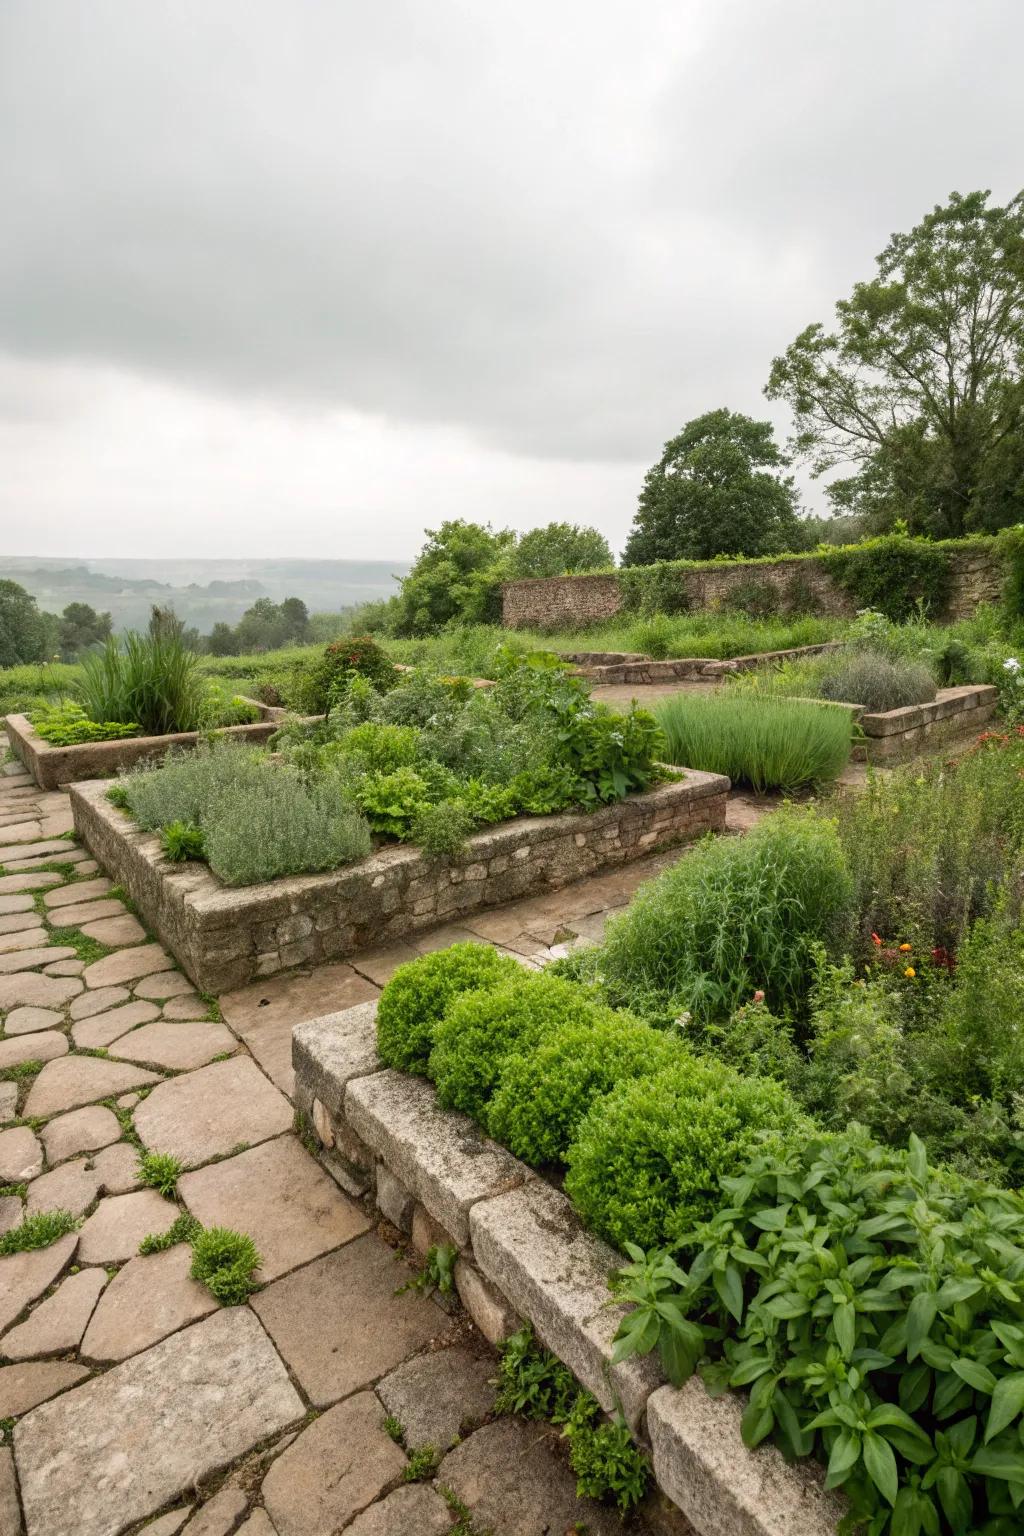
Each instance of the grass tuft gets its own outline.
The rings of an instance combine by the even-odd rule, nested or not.
[[[848,711],[806,701],[728,692],[723,694],[696,696],[679,694],[665,700],[654,712],[667,740],[667,761],[695,769],[725,774],[735,783],[751,785],[756,791],[779,790],[789,792],[835,779],[848,762],[852,743],[852,727]]]

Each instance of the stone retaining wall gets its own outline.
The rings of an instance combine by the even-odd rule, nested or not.
[[[593,662],[577,666],[577,674],[596,684],[649,684],[675,680],[711,680],[790,660],[804,659],[842,649],[845,642],[836,641],[819,644],[721,659],[691,657],[656,660],[649,657],[622,655],[607,663]],[[584,653],[564,653],[564,659],[569,661]],[[590,653],[596,655],[615,653]]]
[[[992,685],[966,685],[939,690],[934,701],[879,713],[860,713],[859,723],[867,739],[858,755],[872,761],[914,756],[923,751],[934,749],[944,741],[981,731],[996,711],[999,691]]]
[[[565,886],[591,874],[723,828],[730,780],[720,775],[687,770],[683,778],[590,813],[519,818],[487,829],[469,840],[467,856],[457,862],[430,861],[416,848],[405,845],[385,847],[358,863],[324,873],[280,878],[252,888],[226,888],[204,864],[175,865],[164,856],[157,836],[145,832],[107,799],[105,781],[73,785],[70,794],[76,832],[107,872],[127,890],[146,921],[200,990],[223,992],[296,964],[341,958],[474,911]]]
[[[838,617],[852,616],[858,604],[833,580],[822,560],[812,556],[782,556],[777,561],[709,563],[679,570],[676,574],[679,590],[679,612],[748,605],[751,593],[771,597],[773,607],[783,614],[803,612]],[[528,579],[504,583],[502,595],[502,622],[507,628],[584,629],[616,616],[623,607],[623,595],[617,573]],[[1007,573],[996,550],[988,543],[949,551],[952,585],[946,618],[954,620],[970,616],[981,602],[999,602]]]
[[[54,746],[38,736],[28,718],[20,713],[7,716],[6,727],[12,750],[40,787],[52,790],[69,783],[113,775],[140,762],[159,760],[172,749],[190,750],[209,732],[191,732],[91,742],[65,747]],[[215,734],[234,740],[258,744],[267,741],[279,727],[288,712],[246,699],[261,715],[260,721],[220,729]]]
[[[612,1340],[625,1308],[608,1306],[607,1276],[622,1257],[583,1227],[567,1198],[482,1133],[467,1117],[440,1109],[432,1085],[382,1067],[376,1051],[375,1002],[297,1025],[292,1034],[297,1108],[313,1125],[323,1165],[348,1193],[372,1198],[386,1218],[424,1253],[431,1244],[450,1243],[459,1249],[454,1279],[461,1301],[485,1336],[497,1344],[527,1319],[542,1342],[565,1362],[608,1412],[620,1409],[634,1436],[649,1448],[656,1481],[702,1536],[831,1536],[844,1510],[840,1498],[824,1490],[821,1469],[809,1462],[789,1466],[773,1445],[747,1451],[740,1436],[741,1400],[733,1395],[711,1400],[696,1377],[679,1391],[665,1383],[653,1356],[612,1364]]]

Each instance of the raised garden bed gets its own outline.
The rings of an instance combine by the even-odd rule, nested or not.
[[[842,649],[845,641],[832,641],[819,644],[721,659],[690,657],[660,660],[621,653],[605,664],[583,657],[611,656],[615,653],[571,653],[564,656],[565,660],[578,662],[576,673],[595,684],[649,684],[674,680],[711,680],[723,678],[735,673],[753,670],[759,666],[809,658]]]
[[[6,727],[12,750],[40,787],[51,790],[67,784],[113,775],[140,762],[159,760],[172,749],[192,749],[210,732],[186,732],[155,736],[138,736],[59,747],[49,744],[39,737],[26,715],[13,714],[6,717]],[[257,744],[265,742],[279,727],[286,714],[284,710],[246,699],[260,714],[261,720],[248,724],[219,728],[214,734],[230,739]]]
[[[696,1377],[679,1390],[665,1384],[651,1356],[612,1364],[612,1340],[624,1309],[608,1305],[607,1273],[622,1261],[613,1249],[584,1229],[566,1197],[481,1133],[468,1117],[440,1109],[430,1084],[381,1067],[376,1045],[375,1002],[298,1025],[292,1034],[297,1107],[313,1124],[323,1165],[350,1194],[371,1196],[386,1218],[424,1252],[431,1244],[452,1243],[459,1249],[454,1278],[460,1299],[482,1332],[496,1344],[528,1319],[542,1343],[562,1359],[608,1412],[620,1408],[635,1438],[649,1447],[655,1479],[701,1536],[829,1536],[843,1513],[842,1500],[824,1491],[821,1470],[806,1462],[790,1466],[772,1444],[747,1451],[740,1435],[741,1402],[733,1394],[712,1400]]]
[[[682,778],[588,813],[516,818],[471,837],[466,856],[455,863],[427,859],[416,846],[387,846],[358,862],[324,873],[282,877],[257,886],[228,888],[205,865],[175,865],[164,856],[158,836],[146,832],[107,799],[106,781],[73,784],[70,794],[76,832],[110,875],[126,889],[145,919],[200,990],[224,991],[293,965],[344,957],[473,911],[558,888],[593,873],[724,827],[729,780],[719,775],[687,770]]]
[[[855,756],[874,761],[913,756],[924,750],[939,746],[942,742],[976,733],[994,716],[998,702],[998,689],[991,685],[965,685],[938,690],[934,700],[880,713],[859,712],[859,723],[866,739],[855,752]],[[861,706],[850,706],[860,711]]]

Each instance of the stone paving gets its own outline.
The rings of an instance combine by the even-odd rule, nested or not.
[[[623,1530],[616,1512],[575,1496],[575,1480],[551,1428],[493,1416],[494,1354],[465,1317],[401,1287],[415,1273],[394,1229],[344,1194],[306,1151],[293,1125],[290,1033],[296,1022],[373,998],[399,962],[460,939],[483,939],[536,967],[578,938],[593,940],[640,883],[679,855],[670,854],[355,959],[265,981],[215,999],[199,996],[73,837],[65,795],[40,791],[12,764],[0,781],[0,1231],[17,1226],[28,1213],[68,1209],[80,1225],[48,1247],[0,1258],[0,1536],[117,1536],[123,1532],[195,1536],[432,1536],[555,1536]],[[260,1286],[244,1307],[222,1308],[190,1274],[187,1244],[140,1257],[141,1239],[168,1230],[180,1211],[250,1233],[261,1255]],[[138,1149],[175,1154],[184,1167],[174,1201],[141,1184]],[[655,1494],[625,1528],[642,1536],[673,1536],[690,1528]],[[427,1445],[437,1453],[433,1477],[409,1483],[410,1453]],[[736,827],[761,810],[737,801]],[[384,1429],[387,1414],[402,1427],[398,1442]]]

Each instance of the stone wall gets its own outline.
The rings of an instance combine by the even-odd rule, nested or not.
[[[559,1356],[608,1413],[620,1410],[635,1439],[649,1449],[655,1479],[700,1536],[832,1536],[844,1510],[842,1497],[825,1491],[821,1469],[809,1461],[790,1466],[772,1444],[748,1452],[739,1433],[743,1402],[735,1394],[712,1399],[695,1376],[680,1391],[665,1383],[654,1355],[612,1363],[613,1338],[625,1308],[609,1305],[607,1277],[623,1258],[584,1228],[568,1199],[480,1131],[466,1116],[441,1109],[431,1084],[384,1068],[376,1053],[375,1002],[367,1004],[300,1024],[292,1031],[297,1108],[312,1126],[324,1167],[348,1193],[371,1198],[383,1215],[423,1253],[433,1244],[450,1244],[459,1251],[453,1274],[459,1298],[485,1337],[497,1344],[527,1320],[543,1344]]]
[[[6,729],[12,750],[39,786],[49,791],[76,781],[85,781],[106,775],[110,776],[142,762],[157,762],[173,749],[178,751],[193,749],[208,733],[188,732],[91,742],[62,747],[52,745],[38,736],[28,718],[20,713],[6,717]],[[256,744],[263,744],[278,730],[287,712],[252,700],[245,700],[260,711],[260,721],[221,729],[216,734],[232,740]]]
[[[769,594],[781,614],[807,612],[836,617],[853,616],[857,605],[832,579],[823,561],[815,557],[788,556],[771,563],[751,562],[710,563],[676,572],[680,593],[680,612],[749,605],[752,593]],[[583,629],[613,617],[622,609],[623,595],[617,574],[512,581],[504,584],[502,622],[507,628]],[[1005,578],[1004,566],[995,549],[987,544],[949,551],[952,585],[947,617],[954,620],[970,616],[981,602],[998,602]]]
[[[856,755],[874,761],[906,758],[933,750],[946,741],[971,735],[983,729],[995,713],[998,701],[998,689],[990,685],[966,685],[939,690],[933,701],[879,713],[860,713],[859,723],[867,739]]]
[[[104,781],[72,786],[70,795],[76,831],[106,871],[127,890],[144,918],[200,990],[222,992],[293,965],[341,958],[478,910],[561,887],[593,873],[724,828],[729,780],[721,775],[686,770],[684,778],[590,813],[521,818],[492,827],[469,840],[467,857],[457,862],[427,860],[416,847],[387,846],[358,863],[325,873],[279,878],[257,887],[224,887],[204,864],[178,865],[165,858],[158,837],[143,832],[131,818],[108,801]]]

